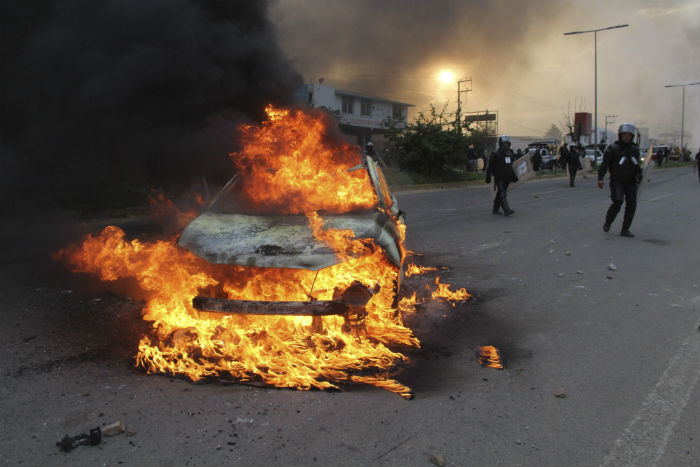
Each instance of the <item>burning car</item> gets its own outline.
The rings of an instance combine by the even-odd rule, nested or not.
[[[339,264],[345,255],[352,255],[352,250],[339,254],[316,236],[307,215],[275,214],[241,201],[241,176],[238,172],[216,196],[205,211],[188,225],[179,237],[177,244],[210,263],[260,268],[293,269],[317,271]],[[393,292],[394,300],[392,307],[396,309],[404,257],[401,228],[404,215],[390,191],[380,168],[370,156],[363,156],[361,163],[345,172],[363,171],[369,176],[377,202],[372,206],[345,213],[324,216],[325,228],[333,230],[351,232],[354,238],[370,240],[379,246],[386,257],[399,271]],[[347,301],[352,301],[354,305],[364,305],[372,292],[362,293],[358,282],[353,287],[336,293],[333,301],[316,301],[313,286],[308,290],[307,299],[299,302],[262,300],[256,301],[197,296],[193,301],[194,307],[204,312],[322,316],[332,314],[343,314],[348,322],[348,313],[353,308]],[[364,303],[358,303],[358,293],[364,297]]]
[[[405,254],[403,214],[389,191],[380,168],[348,143],[328,135],[332,119],[319,111],[296,111],[268,108],[266,122],[240,127],[240,150],[230,156],[237,173],[204,210],[176,237],[146,241],[127,239],[124,231],[113,225],[96,235],[90,235],[79,245],[63,249],[55,255],[74,271],[98,275],[104,281],[134,278],[146,297],[142,315],[154,329],[140,341],[134,363],[149,373],[179,375],[194,381],[210,378],[300,389],[329,389],[344,384],[370,384],[410,398],[412,390],[393,378],[409,359],[404,352],[421,346],[401,317],[412,305],[397,303]]]

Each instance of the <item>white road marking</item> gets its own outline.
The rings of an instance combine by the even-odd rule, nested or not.
[[[640,409],[616,442],[611,452],[604,460],[600,467],[617,466],[656,467],[666,451],[666,446],[678,421],[681,417],[690,397],[700,377],[700,334],[698,331],[700,320],[694,324],[691,335],[682,343],[678,352],[671,359],[666,369],[657,384],[647,397]]]

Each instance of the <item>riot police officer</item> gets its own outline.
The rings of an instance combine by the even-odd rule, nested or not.
[[[507,188],[510,182],[516,182],[518,178],[513,170],[512,163],[515,159],[511,147],[511,138],[507,135],[501,135],[498,139],[498,149],[489,156],[488,165],[486,171],[486,183],[490,183],[492,177],[494,177],[496,195],[493,202],[493,206],[492,210],[493,214],[500,214],[500,207],[505,215],[508,216],[515,212],[510,208],[507,199]]]
[[[568,165],[568,171],[570,179],[570,187],[574,187],[575,180],[577,171],[581,168],[580,155],[580,151],[581,147],[572,144],[570,151],[568,153],[567,163]]]
[[[620,210],[624,200],[626,204],[621,232],[621,236],[628,237],[634,236],[629,230],[635,213],[638,184],[640,183],[642,174],[639,149],[634,142],[636,127],[630,123],[623,123],[618,130],[618,140],[606,150],[603,160],[598,172],[598,188],[604,188],[603,180],[608,169],[610,173],[610,187],[612,203],[608,209],[603,227],[604,232],[608,232],[613,221]]]

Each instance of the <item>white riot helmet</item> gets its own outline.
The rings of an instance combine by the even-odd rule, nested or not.
[[[619,126],[618,133],[618,138],[619,136],[620,138],[623,133],[630,133],[633,137],[634,138],[636,136],[637,130],[634,124],[630,123],[624,123]]]
[[[511,138],[509,135],[503,134],[505,135],[501,135],[498,139],[498,143],[499,147],[504,143],[508,143],[510,146],[512,143]]]
[[[366,146],[369,147],[373,147],[373,143],[370,141],[366,143]]]

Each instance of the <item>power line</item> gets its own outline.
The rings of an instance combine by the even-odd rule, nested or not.
[[[542,131],[539,129],[535,129],[509,120],[502,117],[500,117],[500,119],[508,123],[527,129],[531,131],[534,131],[543,135],[547,132],[546,131]]]

